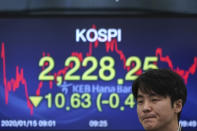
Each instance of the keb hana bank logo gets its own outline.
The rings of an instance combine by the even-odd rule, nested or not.
[[[97,29],[92,28],[88,29],[82,28],[84,29],[81,29],[77,28],[75,32],[75,37],[76,42],[94,42],[98,40],[98,42],[105,42],[110,41],[114,38],[118,39],[117,40],[117,42],[121,42],[122,38],[122,30],[120,29],[111,28],[107,29],[103,28]]]

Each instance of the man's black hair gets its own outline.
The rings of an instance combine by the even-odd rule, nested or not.
[[[185,104],[187,95],[187,90],[184,82],[182,78],[176,73],[168,69],[152,69],[154,70],[149,70],[141,75],[133,82],[132,87],[132,91],[135,99],[137,99],[138,92],[139,90],[145,93],[149,94],[153,93],[153,92],[157,94],[165,97],[168,96],[170,97],[172,106],[173,106],[173,104],[176,100],[181,99],[182,101],[182,106]],[[180,118],[181,111],[178,115],[178,121]]]

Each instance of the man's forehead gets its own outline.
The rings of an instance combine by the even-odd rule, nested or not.
[[[147,92],[146,92],[142,90],[138,89],[137,98],[138,100],[138,98],[149,97],[154,97],[165,98],[170,97],[168,95],[164,96],[166,95],[161,95],[157,93],[155,93],[155,92],[151,90]]]
[[[160,95],[151,90],[150,91],[146,91],[139,89],[138,90],[137,96],[145,96],[143,95],[152,96],[160,96]]]

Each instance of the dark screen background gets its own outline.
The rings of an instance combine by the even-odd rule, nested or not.
[[[27,129],[27,127],[2,127],[2,120],[21,120],[26,121],[30,120],[34,121],[45,120],[47,121],[52,120],[56,121],[55,127],[49,127],[29,126],[28,129],[48,129],[81,130],[93,129],[100,130],[141,130],[143,129],[138,120],[136,110],[136,105],[132,108],[124,104],[124,101],[131,92],[131,87],[132,81],[125,81],[121,88],[130,90],[123,93],[118,92],[120,103],[118,107],[113,109],[107,104],[102,104],[102,112],[98,111],[96,102],[99,92],[89,92],[92,104],[88,109],[80,107],[76,109],[72,108],[68,111],[63,108],[57,108],[54,103],[56,93],[64,93],[66,97],[66,102],[65,107],[70,105],[70,98],[73,93],[77,93],[84,94],[73,90],[74,86],[79,85],[91,85],[103,87],[107,86],[117,88],[117,78],[124,78],[127,71],[124,67],[123,56],[127,59],[131,56],[139,56],[142,65],[141,70],[143,66],[145,57],[150,56],[157,56],[158,60],[157,64],[159,68],[170,68],[169,63],[173,65],[171,69],[182,74],[186,83],[188,94],[187,101],[183,109],[181,117],[182,126],[188,129],[197,130],[197,116],[196,112],[197,108],[196,96],[197,90],[197,75],[196,71],[197,65],[197,18],[156,17],[148,17],[144,18],[136,17],[95,17],[91,16],[87,17],[77,17],[33,18],[0,18],[0,37],[1,49],[0,72],[0,116],[2,129],[11,129],[16,130]],[[38,76],[43,69],[37,65],[42,57],[44,52],[54,58],[55,68],[49,73],[53,74],[63,69],[66,58],[74,54],[80,54],[85,58],[90,51],[90,44],[92,48],[91,56],[96,57],[98,62],[104,56],[109,56],[113,57],[115,64],[114,68],[116,72],[115,78],[110,81],[104,81],[98,78],[98,81],[65,81],[71,85],[67,88],[68,92],[66,93],[62,90],[61,86],[57,86],[54,81],[51,89],[48,81],[43,82],[43,86],[40,90],[40,96],[45,96],[50,92],[52,95],[52,108],[47,108],[47,100],[44,98],[37,108],[33,107],[32,114],[30,108],[28,107],[24,84],[20,78],[26,79],[28,96],[35,96],[39,86]],[[106,29],[113,28],[122,30],[122,42],[115,42],[113,48],[107,52],[106,43],[99,43],[95,47],[95,43],[83,42],[75,42],[75,30],[84,28],[88,29],[93,27],[97,29],[104,28]],[[5,46],[6,81],[16,86],[16,90],[5,88],[4,82],[5,78],[3,75],[3,66],[2,47],[3,43]],[[102,100],[107,100],[112,93],[106,92],[102,94]],[[19,70],[23,69],[23,77],[16,76],[17,65]],[[96,127],[90,127],[90,120],[94,120],[101,123],[97,123]],[[81,75],[85,70],[85,68],[81,68],[74,74]],[[92,73],[98,76],[100,66]],[[161,57],[169,56],[168,62],[162,60]],[[160,48],[162,51],[162,56],[155,54]],[[107,122],[107,125],[102,126],[102,121]],[[119,110],[124,105],[124,111]],[[6,105],[6,97],[9,99]],[[20,81],[18,86],[16,81]],[[8,92],[8,96],[4,95]]]

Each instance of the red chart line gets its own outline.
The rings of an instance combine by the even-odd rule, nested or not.
[[[25,76],[24,78],[23,68],[19,69],[19,66],[16,66],[16,78],[10,78],[12,79],[8,81],[6,75],[6,64],[5,59],[6,61],[5,54],[5,45],[6,44],[2,43],[1,52],[1,58],[3,62],[3,82],[5,90],[5,103],[8,104],[8,99],[9,93],[10,91],[14,91],[19,88],[20,84],[21,84],[24,86],[25,90],[25,94],[28,108],[30,109],[30,113],[33,114],[33,106],[30,101],[29,99],[27,82],[26,81]],[[179,67],[174,68],[172,61],[169,56],[163,56],[162,50],[161,48],[157,48],[155,53],[158,58],[159,58],[160,62],[164,62],[168,64],[169,68],[181,75],[185,81],[186,84],[190,75],[194,75],[196,71],[197,65],[197,57],[194,57],[194,63],[190,66],[188,70],[184,70],[179,68]],[[105,43],[105,51],[108,52],[114,52],[118,54],[120,58],[120,59],[123,63],[123,69],[126,69],[124,70],[129,71],[131,67],[129,66],[130,67],[125,66],[126,60],[125,54],[124,54],[122,50],[118,49],[117,39],[113,39],[112,41],[108,42]],[[89,48],[87,53],[85,53],[87,57],[88,56],[92,56],[93,49],[96,49],[99,45],[98,41],[97,40],[94,44],[92,43],[89,44]],[[70,65],[64,68],[53,74],[56,77],[62,75],[64,76],[66,73],[68,69],[72,68],[73,65],[71,63]],[[71,56],[75,56],[78,57],[82,62],[84,57],[82,52],[73,52],[72,51]],[[38,84],[38,87],[36,91],[36,95],[40,96],[41,87],[42,89],[44,81],[40,81]],[[49,82],[49,88],[53,88],[53,84],[56,82],[50,81]],[[137,74],[141,74],[143,70],[139,70],[137,73]],[[43,56],[47,55],[45,54],[47,53],[43,53]],[[50,55],[48,54],[47,54],[48,56]],[[43,69],[45,68],[44,66]]]
[[[194,57],[194,61],[192,65],[187,69],[189,70],[184,70],[179,68],[181,67],[177,67],[175,68],[172,61],[168,55],[167,56],[163,56],[163,52],[161,48],[157,48],[156,51],[155,55],[159,58],[161,62],[163,62],[167,63],[169,68],[178,74],[183,78],[185,83],[187,84],[189,76],[190,75],[194,75],[196,73],[197,65],[197,56]]]
[[[8,104],[8,100],[9,92],[12,91],[16,91],[16,89],[20,87],[20,83],[21,84],[24,86],[25,90],[25,96],[27,101],[27,105],[30,110],[30,113],[33,114],[33,105],[31,103],[29,98],[26,79],[24,77],[23,69],[22,67],[19,71],[19,66],[16,66],[16,78],[10,78],[12,79],[8,81],[6,75],[6,65],[5,58],[6,60],[5,55],[5,45],[6,44],[2,43],[1,53],[1,57],[3,62],[3,81],[5,93],[5,103]]]

